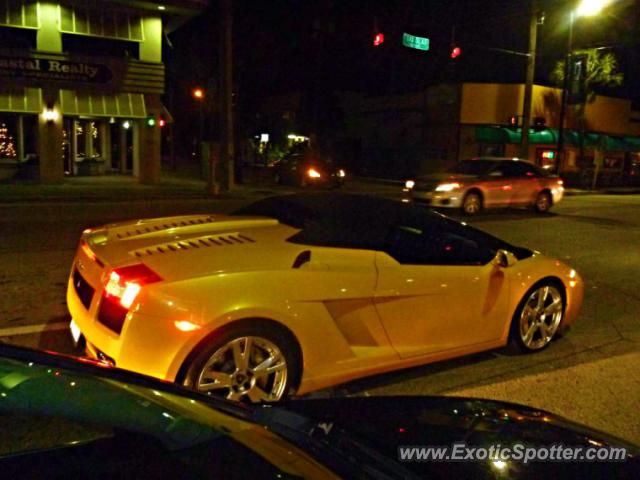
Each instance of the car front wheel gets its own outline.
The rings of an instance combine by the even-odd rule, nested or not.
[[[241,328],[231,328],[217,336],[215,341],[199,353],[191,363],[184,378],[183,385],[206,394],[220,396],[230,400],[258,403],[280,401],[288,395],[296,374],[296,362],[293,349],[288,338],[279,331],[261,327],[245,327]]]
[[[564,297],[557,285],[552,282],[545,282],[537,285],[527,292],[518,307],[512,321],[511,332],[511,344],[518,350],[524,352],[532,352],[541,350],[548,346],[556,334],[563,318],[565,308]]]

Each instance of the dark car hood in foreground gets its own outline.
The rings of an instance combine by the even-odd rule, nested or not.
[[[505,447],[521,443],[531,447],[559,444],[584,447],[603,446],[626,447],[631,457],[620,463],[568,463],[536,462],[525,464],[511,460],[499,469],[492,461],[464,462],[403,462],[403,466],[426,478],[581,478],[640,478],[639,448],[605,433],[588,428],[547,412],[524,406],[505,402],[451,397],[416,397],[359,397],[299,400],[289,401],[283,406],[289,411],[298,413],[308,418],[330,439],[333,431],[342,431],[359,442],[394,461],[398,461],[398,446],[447,446],[463,442],[470,446],[487,447],[491,444],[500,444]]]

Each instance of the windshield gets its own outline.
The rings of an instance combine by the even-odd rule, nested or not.
[[[490,172],[497,164],[497,162],[488,160],[466,160],[455,165],[455,166],[448,170],[448,173],[452,173],[466,175],[476,175],[474,176],[484,175]]]

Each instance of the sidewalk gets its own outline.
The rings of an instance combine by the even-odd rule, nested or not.
[[[276,195],[278,190],[268,185],[237,185],[232,192],[215,195],[205,192],[206,185],[204,181],[199,179],[175,177],[164,173],[159,184],[150,185],[140,184],[136,178],[116,175],[87,177],[71,177],[58,184],[20,183],[8,183],[0,184],[0,203],[43,202],[115,202],[184,199],[209,199],[238,198],[250,196]]]
[[[111,202],[180,200],[191,199],[199,200],[216,199],[237,199],[251,197],[261,197],[289,193],[293,190],[265,183],[237,184],[231,192],[214,195],[205,191],[206,183],[202,180],[190,177],[182,177],[166,173],[162,175],[160,183],[151,185],[140,184],[135,177],[115,175],[87,177],[71,177],[58,184],[41,184],[33,182],[11,183],[0,183],[0,203],[46,202],[50,203],[89,202]],[[401,193],[403,185],[402,181],[380,178],[350,177],[343,191],[396,197]],[[640,194],[640,187],[613,187],[595,190],[565,189],[565,195],[622,194]]]

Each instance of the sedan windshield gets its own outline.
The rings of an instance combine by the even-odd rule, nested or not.
[[[486,174],[493,168],[497,165],[497,162],[490,160],[467,160],[459,163],[455,165],[455,166],[448,170],[448,173],[453,173],[467,175],[475,175],[477,176]]]

